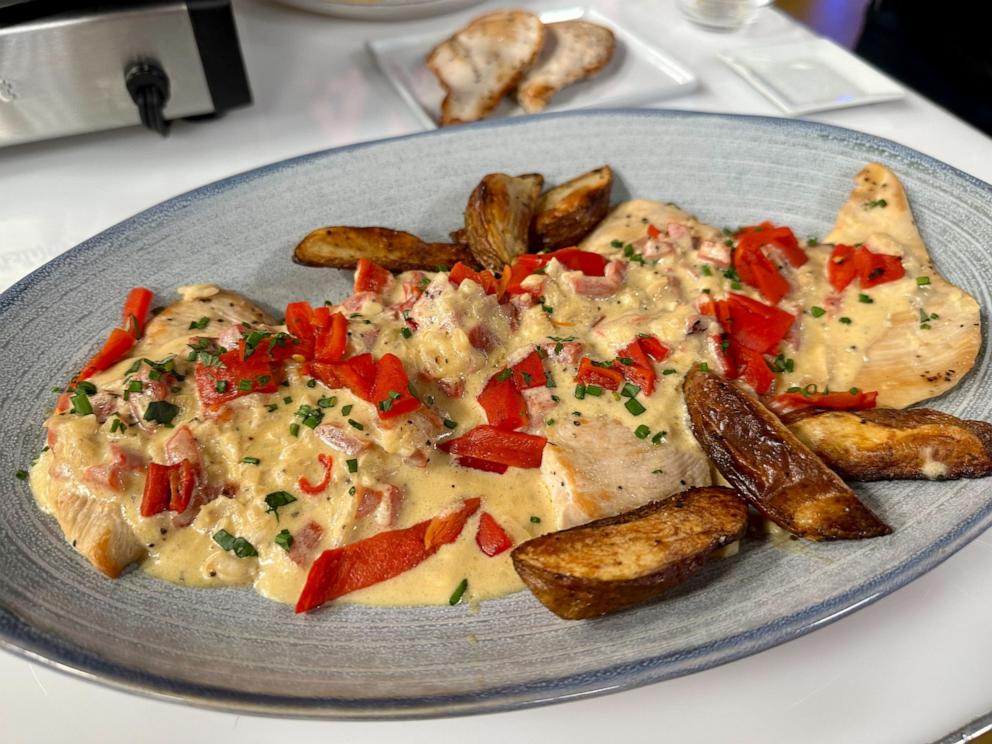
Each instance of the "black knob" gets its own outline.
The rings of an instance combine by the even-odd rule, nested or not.
[[[140,62],[131,64],[125,71],[125,79],[127,90],[138,107],[141,121],[144,126],[164,136],[168,134],[170,122],[165,119],[164,108],[170,97],[170,86],[168,76],[157,64],[149,62]]]

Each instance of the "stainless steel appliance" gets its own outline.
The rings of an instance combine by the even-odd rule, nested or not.
[[[0,146],[137,124],[165,135],[174,119],[215,115],[251,102],[251,94],[229,0],[141,1],[102,3],[0,0]]]

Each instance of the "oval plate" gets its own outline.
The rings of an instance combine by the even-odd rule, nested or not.
[[[795,638],[879,598],[928,570],[983,531],[992,521],[988,484],[973,481],[875,484],[857,489],[896,531],[891,537],[845,543],[747,541],[736,558],[718,562],[660,602],[596,621],[564,623],[546,611],[526,592],[484,604],[476,613],[463,606],[398,609],[334,606],[304,617],[245,590],[195,590],[158,582],[135,570],[116,581],[104,579],[66,545],[54,521],[37,510],[26,484],[14,478],[43,445],[40,424],[54,399],[49,390],[77,370],[115,322],[125,290],[140,283],[154,288],[164,303],[177,284],[213,281],[280,309],[288,299],[339,299],[351,289],[348,273],[298,267],[289,260],[295,242],[314,227],[330,224],[387,225],[439,240],[459,224],[468,193],[487,171],[543,172],[551,184],[607,162],[619,176],[615,199],[635,196],[675,201],[709,223],[738,225],[766,218],[793,226],[799,236],[825,234],[864,162],[880,160],[900,175],[939,268],[989,308],[989,291],[979,278],[992,275],[992,188],[929,157],[872,136],[803,121],[656,111],[571,112],[446,130],[308,155],[232,177],[156,206],[82,244],[30,275],[0,297],[0,390],[5,418],[0,441],[0,637],[7,649],[117,687],[201,705],[250,712],[342,718],[422,717],[502,710],[628,688],[711,667]],[[984,345],[975,371],[939,403],[941,409],[966,418],[992,419],[992,368]]]

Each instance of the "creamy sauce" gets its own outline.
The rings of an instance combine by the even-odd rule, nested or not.
[[[609,219],[581,247],[622,263],[624,278],[615,291],[598,298],[578,291],[583,277],[553,260],[539,279],[543,301],[504,306],[471,280],[454,287],[444,274],[413,272],[396,277],[382,298],[357,298],[349,319],[349,353],[398,354],[422,397],[439,416],[458,423],[454,430],[432,428],[416,415],[387,430],[380,425],[374,407],[345,390],[309,385],[297,362],[288,362],[286,384],[272,394],[249,394],[226,405],[223,417],[206,416],[197,399],[187,343],[188,336],[217,337],[225,328],[217,321],[200,330],[179,329],[156,347],[143,342],[139,355],[157,361],[173,357],[178,371],[189,376],[168,397],[181,410],[172,427],[146,431],[134,423],[111,433],[112,418],[101,424],[94,415],[55,414],[45,423],[58,445],[38,458],[30,480],[40,507],[57,513],[57,495],[68,491],[118,506],[145,551],[142,567],[156,577],[190,586],[252,585],[260,593],[280,602],[295,603],[312,561],[321,551],[431,518],[473,496],[483,501],[457,540],[401,576],[347,596],[340,601],[385,605],[445,604],[462,579],[468,578],[467,600],[489,599],[523,588],[506,553],[488,558],[474,543],[480,513],[490,512],[516,543],[568,524],[569,494],[550,490],[542,471],[510,468],[503,476],[460,467],[434,446],[445,437],[458,436],[486,421],[476,398],[492,376],[537,346],[573,338],[584,345],[583,354],[597,360],[611,360],[640,333],[654,335],[672,351],[657,367],[657,390],[639,399],[647,410],[635,417],[611,391],[577,400],[574,393],[577,362],[545,361],[558,401],[532,421],[529,431],[547,436],[549,449],[563,442],[568,429],[608,419],[625,427],[630,439],[602,442],[601,457],[622,457],[640,426],[647,427],[660,461],[680,462],[674,455],[702,457],[689,428],[681,391],[683,375],[699,360],[721,369],[707,330],[693,332],[694,324],[705,324],[697,305],[701,298],[721,299],[732,291],[762,300],[756,290],[738,285],[715,264],[698,256],[702,245],[722,246],[726,236],[673,207],[638,201],[637,208]],[[862,292],[854,284],[838,296],[831,290],[824,268],[831,246],[811,246],[804,267],[781,266],[793,289],[779,305],[798,319],[782,350],[795,367],[778,377],[777,390],[812,384],[837,390],[849,389],[896,314],[920,311],[923,301],[915,279],[922,271],[911,256],[903,256],[906,277]],[[143,455],[148,462],[167,463],[166,444],[181,425],[187,425],[199,446],[208,484],[226,493],[205,503],[188,526],[176,526],[170,511],[147,518],[139,515],[145,469],[123,473],[120,492],[91,482],[87,469],[110,461],[115,447]],[[347,455],[332,450],[306,425],[291,435],[301,404],[317,408],[333,396],[321,422],[340,425],[349,435],[372,445],[357,458],[357,472],[349,472]],[[391,521],[356,515],[356,487],[380,488],[395,485],[403,497]],[[297,534],[313,521],[323,530],[302,566],[275,540],[282,530]],[[121,395],[131,358],[91,379],[99,390]],[[297,487],[301,475],[314,482],[321,480],[320,452],[333,456],[332,480],[324,493],[309,496]],[[243,558],[221,548],[212,537],[222,529],[251,543],[259,556]],[[421,299],[408,308],[417,330],[404,338],[405,319],[395,310],[413,287],[427,287]],[[708,484],[661,472],[657,499],[688,485]],[[265,495],[283,490],[298,498],[274,514],[266,508]],[[208,301],[217,291],[203,284],[186,290],[187,300]],[[874,251],[902,255],[899,246],[880,237],[868,246]],[[652,243],[643,240],[648,222],[671,233]],[[643,263],[628,261],[622,246],[637,240]],[[487,351],[472,343],[472,329],[481,329],[489,341]],[[429,458],[426,468],[410,463],[419,455]],[[819,318],[809,314],[813,305],[826,310]],[[457,385],[465,389],[461,396],[449,395]]]

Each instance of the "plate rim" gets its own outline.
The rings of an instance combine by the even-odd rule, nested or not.
[[[207,709],[242,714],[342,720],[396,720],[447,717],[518,710],[628,690],[728,663],[793,640],[869,605],[930,571],[992,526],[992,499],[928,546],[883,573],[802,610],[708,644],[612,666],[587,673],[489,689],[481,693],[404,698],[361,699],[283,696],[204,686],[147,673],[138,668],[107,661],[21,619],[0,604],[0,649],[69,675],[121,691],[169,702],[190,704]],[[190,203],[221,194],[239,185],[314,160],[424,137],[458,136],[459,131],[525,126],[539,120],[585,117],[612,117],[638,119],[712,119],[770,125],[859,140],[948,177],[960,179],[992,199],[992,185],[943,161],[882,137],[839,126],[784,117],[659,109],[599,108],[505,118],[443,129],[424,131],[319,150],[252,168],[208,183],[151,206],[115,224],[53,258],[0,293],[0,319],[17,308],[22,297],[48,273],[99,248],[104,242],[146,221]]]

